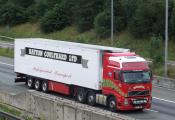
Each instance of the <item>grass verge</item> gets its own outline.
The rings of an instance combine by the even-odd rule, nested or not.
[[[13,49],[5,48],[0,48],[0,56],[8,57],[13,58],[14,57],[14,53]]]
[[[17,117],[23,118],[25,120],[35,120],[33,118],[28,116],[24,115],[24,111],[18,109],[14,107],[10,106],[6,104],[0,103],[0,110],[11,114]],[[43,120],[45,119],[40,119],[40,118],[37,120]],[[0,119],[1,120],[1,116]],[[5,118],[5,120],[6,120],[6,119]]]
[[[15,116],[20,117],[22,113],[14,108],[10,108],[10,107],[4,104],[0,103],[0,110],[1,110],[5,112],[9,113]]]

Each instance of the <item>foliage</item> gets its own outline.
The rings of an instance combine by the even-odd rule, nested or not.
[[[0,110],[2,110],[2,111],[10,113],[16,116],[20,116],[21,114],[21,112],[15,109],[11,108],[4,104],[0,104]]]
[[[124,1],[126,0],[114,0],[114,30],[115,32],[119,32],[125,29],[127,23],[126,12],[127,10],[125,8],[125,2]]]
[[[135,14],[129,23],[129,30],[137,37],[139,37],[152,36],[153,34],[158,35],[162,35],[163,37],[164,30],[165,16],[164,18],[165,12],[165,2],[163,1],[157,1],[159,0],[151,1],[147,0],[147,2],[142,0],[138,1],[140,2],[137,2],[137,8]]]
[[[87,0],[89,1],[85,0],[76,0],[75,2],[74,13],[75,17],[74,19],[76,20],[74,20],[77,27],[77,29],[79,32],[83,32],[85,31],[93,28],[94,19],[99,12],[102,11],[103,7],[104,0]]]
[[[46,33],[52,32],[57,30],[61,30],[67,26],[68,24],[69,26],[69,19],[67,15],[67,11],[65,5],[56,4],[54,8],[46,13],[43,18],[42,18],[40,22],[41,30]]]
[[[108,13],[105,11],[100,13],[96,16],[94,23],[95,28],[94,26],[95,31],[99,37],[106,38],[104,37],[109,37],[110,33],[110,26],[111,28],[110,23],[110,18],[111,18],[109,13]]]
[[[32,6],[28,6],[30,7],[26,10],[26,13],[30,21],[33,22],[34,20],[34,22],[38,21],[41,17],[43,17],[47,10],[48,12],[49,8],[49,7],[46,1],[44,0],[40,0],[36,1],[36,3],[31,5]]]
[[[0,48],[0,56],[8,57],[13,58],[14,56],[14,51],[12,49],[4,48]]]
[[[0,0],[0,26],[12,26],[26,22],[33,22],[38,23],[39,21],[42,23],[41,26],[42,31],[47,32],[51,32],[63,29],[66,25],[75,25],[78,32],[85,32],[91,29],[95,29],[98,37],[108,37],[110,32],[111,4],[111,0],[51,0]],[[136,37],[141,38],[145,37],[149,38],[153,35],[159,35],[164,37],[165,19],[165,0],[114,0],[114,33],[118,35],[121,32],[129,28],[130,33]],[[171,38],[175,37],[175,0],[169,0],[169,34]],[[42,28],[48,27],[48,30]],[[56,9],[56,4],[58,5]],[[53,24],[50,23],[53,22]]]
[[[24,23],[27,19],[25,15],[24,11],[21,7],[17,6],[14,4],[10,2],[7,2],[6,4],[1,7],[0,12],[0,24],[3,25],[7,25],[12,26],[17,24]]]
[[[27,8],[33,4],[34,4],[35,0],[10,0],[12,3],[18,6],[23,8]]]
[[[6,0],[0,0],[0,7],[1,7],[9,1]]]
[[[163,49],[161,46],[162,46],[162,40],[161,36],[155,37],[157,36],[153,36],[153,38],[152,36],[148,47],[149,55],[150,58],[153,59],[153,66],[155,67],[159,66],[164,62],[164,58]]]
[[[173,1],[171,0],[171,7],[169,8],[171,8],[169,12],[170,12],[169,17],[170,21],[169,19],[169,36],[171,37],[175,37],[175,1]]]

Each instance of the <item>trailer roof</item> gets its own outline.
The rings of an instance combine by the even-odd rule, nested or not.
[[[116,52],[127,52],[131,51],[129,49],[119,48],[109,47],[97,45],[84,44],[82,43],[70,42],[58,40],[47,39],[41,38],[21,38],[19,39],[14,39],[17,40],[28,40],[26,41],[30,40],[31,42],[35,42],[35,44],[38,40],[39,43],[43,42],[43,44],[49,44],[49,43],[53,45],[53,44],[58,45],[56,44],[60,45],[64,45],[72,47],[76,47],[85,48],[97,50],[107,51]]]

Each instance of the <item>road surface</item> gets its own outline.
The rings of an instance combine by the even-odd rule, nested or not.
[[[175,120],[175,91],[166,89],[167,88],[162,88],[154,86],[153,89],[153,101],[152,108],[149,110],[138,111],[132,112],[134,111],[126,112],[119,112],[119,113],[133,117],[139,120]],[[0,90],[5,90],[14,93],[18,93],[23,92],[28,90],[28,88],[23,84],[25,83],[14,83],[15,73],[12,71],[14,71],[13,66],[13,59],[2,57],[0,57]]]

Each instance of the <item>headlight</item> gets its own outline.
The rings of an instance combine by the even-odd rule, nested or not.
[[[129,103],[128,99],[124,99],[124,105],[128,105]]]

